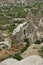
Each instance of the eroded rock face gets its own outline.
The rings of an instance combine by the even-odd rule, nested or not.
[[[43,18],[39,19],[38,23],[36,23],[37,22],[37,20],[35,21],[35,24],[34,23],[33,20],[30,19],[30,22],[27,23],[26,21],[25,23],[19,24],[19,26],[17,26],[17,28],[13,30],[12,34],[13,42],[15,40],[15,42],[19,43],[24,42],[24,39],[27,38],[29,39],[29,43],[33,43],[36,42],[36,40],[41,40],[43,38]],[[35,24],[37,24],[37,26]],[[34,16],[33,19],[34,19]],[[31,18],[31,17],[30,17]],[[37,19],[37,18],[36,18]]]
[[[33,56],[28,57],[20,61],[18,61],[14,59],[11,58],[4,61],[0,63],[0,65],[43,65],[43,58],[41,58],[41,57],[37,55],[33,55]]]

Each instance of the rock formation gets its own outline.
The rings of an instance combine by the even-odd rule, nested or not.
[[[33,56],[28,57],[20,61],[18,61],[14,59],[10,58],[11,59],[7,59],[0,63],[0,65],[43,65],[43,58],[41,58],[41,57],[37,55],[33,55]]]

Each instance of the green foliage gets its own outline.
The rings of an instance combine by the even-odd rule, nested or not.
[[[14,59],[19,60],[19,61],[23,59],[19,54],[15,54],[13,57]]]
[[[8,27],[7,28],[9,35],[11,35],[13,31],[16,27],[16,25],[14,23]]]
[[[30,45],[29,42],[28,38],[25,38],[24,42],[26,42],[26,44],[24,48],[22,50],[21,48],[21,53],[23,53],[29,46]]]
[[[36,10],[31,9],[32,12],[35,16],[38,12],[38,10],[34,9]]]
[[[41,42],[43,42],[43,38],[42,37]]]
[[[36,40],[35,44],[40,44],[42,42],[40,40]]]

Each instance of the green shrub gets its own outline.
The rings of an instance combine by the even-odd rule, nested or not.
[[[22,60],[23,58],[18,54],[16,54],[12,57],[17,60]]]
[[[40,44],[42,42],[40,40],[36,40],[35,43],[36,44]]]
[[[41,42],[43,42],[43,38],[42,37]]]

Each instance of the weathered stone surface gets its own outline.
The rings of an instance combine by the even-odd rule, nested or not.
[[[43,58],[39,57],[41,56],[35,55],[33,56],[31,56],[24,59],[20,61],[18,61],[14,59],[11,58],[4,61],[0,63],[0,65],[43,65]]]

